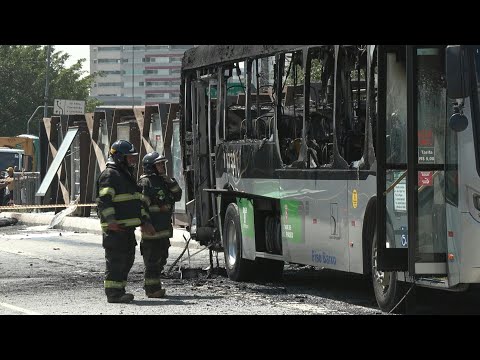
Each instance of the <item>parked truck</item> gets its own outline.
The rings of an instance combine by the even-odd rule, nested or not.
[[[20,135],[13,137],[0,137],[0,170],[4,171],[7,167],[11,166],[15,168],[15,171],[38,171],[37,167],[38,161],[38,137],[31,135]]]

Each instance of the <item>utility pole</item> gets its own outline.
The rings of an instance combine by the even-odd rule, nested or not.
[[[42,127],[39,123],[38,135],[39,139],[40,169],[40,180],[42,181],[46,173],[46,169],[48,153],[48,140],[47,136],[46,131],[42,131]],[[50,55],[51,45],[47,45],[47,51],[46,72],[45,76],[46,76],[45,86],[44,103],[44,118],[48,117],[48,101],[49,79]]]
[[[46,118],[48,114],[48,100],[49,80],[49,75],[50,59],[50,55],[51,45],[47,45],[47,53],[46,72],[46,81],[45,85],[44,104],[44,118]]]

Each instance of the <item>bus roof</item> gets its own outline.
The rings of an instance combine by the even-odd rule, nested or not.
[[[295,50],[306,46],[308,45],[202,45],[190,49],[185,52],[182,61],[182,69],[188,70],[198,68],[205,66],[222,64],[247,58],[270,56],[276,53],[291,50]]]

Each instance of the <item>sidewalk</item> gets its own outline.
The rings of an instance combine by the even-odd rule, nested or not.
[[[91,218],[76,217],[66,216],[57,224],[52,228],[68,231],[86,232],[101,235],[102,233],[99,219]],[[55,216],[54,214],[31,213],[5,212],[1,212],[0,217],[15,218],[21,223],[29,225],[50,225]],[[180,247],[184,248],[186,243],[184,236],[188,240],[190,236],[188,232],[181,228],[174,228],[173,235],[170,241],[172,246]],[[200,249],[204,247],[194,240],[191,240],[189,244],[189,249]],[[140,240],[140,232],[137,227],[135,234],[138,242]]]

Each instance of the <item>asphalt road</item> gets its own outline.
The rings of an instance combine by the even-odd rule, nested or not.
[[[218,254],[219,270],[208,275],[206,269],[209,265],[209,250],[190,249],[190,254],[196,253],[188,263],[186,259],[187,251],[178,266],[192,269],[193,278],[180,278],[181,274],[175,266],[170,275],[162,280],[168,296],[162,299],[148,299],[143,292],[143,264],[138,247],[135,262],[130,274],[127,290],[135,295],[135,300],[130,304],[107,304],[103,289],[104,255],[100,235],[47,230],[46,226],[28,227],[23,224],[0,228],[0,315],[10,314],[79,315],[189,315],[223,314],[234,315],[313,315],[335,314],[344,315],[366,315],[383,314],[377,307],[369,282],[360,276],[324,270],[317,270],[307,266],[286,265],[283,280],[273,283],[258,282],[252,283],[239,283],[230,281],[225,275],[223,267],[223,253]],[[480,313],[477,294],[460,297],[456,294],[422,289],[418,291],[417,312],[423,314]],[[169,270],[173,262],[182,252],[182,247],[171,247],[169,260],[165,269]]]

